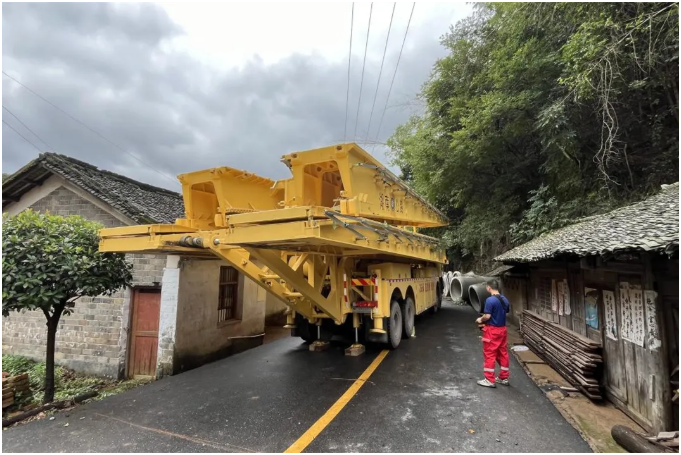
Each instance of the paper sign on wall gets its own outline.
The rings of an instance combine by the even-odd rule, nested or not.
[[[567,279],[563,279],[564,301],[564,311],[565,315],[571,315],[570,294]]]
[[[655,302],[657,297],[657,292],[653,290],[645,290],[644,293],[645,307],[647,331],[647,341],[648,347],[651,351],[655,351],[661,347],[661,341],[659,332],[659,328],[657,323]]]
[[[551,297],[552,311],[557,313],[558,309],[558,304],[556,286],[556,281],[552,279],[551,286]]]
[[[643,293],[640,285],[630,285],[629,293],[633,315],[632,322],[632,330],[631,334],[632,342],[642,347],[644,345],[645,333],[645,319],[643,297]]]
[[[563,282],[558,280],[557,285],[557,290],[558,310],[558,314],[563,317],[564,299],[563,286]]]
[[[605,330],[607,338],[614,340],[617,340],[617,330],[616,313],[615,296],[614,292],[605,290],[603,292],[604,307],[605,319]]]
[[[629,282],[620,282],[619,287],[620,309],[620,334],[621,338],[628,341],[632,341],[632,323],[633,315],[631,307],[631,303],[629,293]]]

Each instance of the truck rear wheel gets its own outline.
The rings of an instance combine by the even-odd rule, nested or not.
[[[415,322],[415,304],[413,299],[410,295],[405,299],[405,304],[401,307],[403,318],[403,327],[402,338],[406,339],[410,337],[413,331],[414,326]]]
[[[430,308],[431,313],[433,314],[437,313],[440,309],[442,304],[443,295],[443,291],[439,281],[438,280],[436,291],[436,296],[437,300],[434,306]]]
[[[397,301],[393,300],[391,303],[390,312],[390,316],[386,320],[386,330],[388,334],[388,346],[392,349],[396,349],[399,345],[401,340],[403,328],[403,319],[401,307]]]
[[[295,320],[297,328],[295,334],[301,338],[307,343],[311,343],[317,340],[317,329],[315,325],[308,323],[310,322],[299,314],[297,314]]]

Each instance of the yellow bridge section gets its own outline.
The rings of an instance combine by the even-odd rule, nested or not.
[[[351,310],[343,300],[344,274],[351,276],[355,271],[355,262],[361,258],[431,267],[446,262],[444,249],[436,239],[417,233],[418,228],[442,226],[448,222],[443,214],[420,197],[386,168],[354,143],[350,143],[284,155],[281,160],[292,172],[293,178],[277,182],[245,171],[223,167],[183,174],[178,177],[182,185],[186,217],[171,225],[149,225],[104,229],[100,231],[102,252],[159,252],[189,256],[216,256],[223,259],[284,301],[290,308],[311,320],[326,317],[342,323]]]

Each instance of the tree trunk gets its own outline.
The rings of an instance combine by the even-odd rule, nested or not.
[[[631,453],[663,453],[667,452],[672,453],[671,450],[667,451],[664,447],[653,443],[649,441],[643,436],[637,433],[628,427],[620,425],[615,425],[611,430],[611,435],[618,444]]]
[[[43,404],[49,403],[54,400],[55,387],[54,376],[54,361],[56,334],[61,313],[56,311],[47,321],[47,335],[46,358],[46,363],[44,389],[44,393]]]

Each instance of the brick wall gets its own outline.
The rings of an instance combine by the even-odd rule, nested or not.
[[[130,291],[123,290],[110,297],[81,298],[75,303],[74,313],[69,316],[62,316],[57,334],[55,359],[57,363],[84,373],[113,377],[122,377],[125,367],[129,314]],[[17,354],[44,361],[46,337],[45,316],[40,312],[13,313],[8,317],[3,317],[2,354]],[[60,187],[30,207],[36,210],[61,215],[80,215],[88,219],[102,223],[106,228],[124,225],[117,218],[64,187]],[[134,264],[133,285],[149,285],[160,284],[166,262],[165,255],[153,255],[133,254],[127,256]]]

